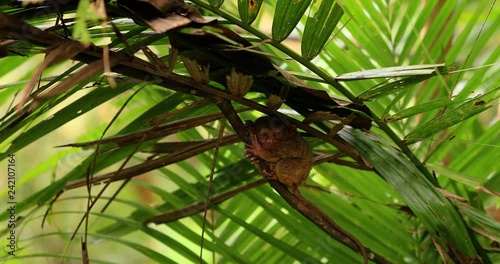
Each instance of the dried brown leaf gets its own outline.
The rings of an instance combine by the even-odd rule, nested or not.
[[[86,46],[79,42],[75,41],[71,41],[64,44],[64,45],[60,44],[54,49],[48,52],[44,60],[37,68],[24,88],[24,92],[19,103],[16,108],[17,111],[20,111],[26,102],[33,88],[38,81],[43,71],[47,68],[54,65],[62,62],[68,59],[72,58],[86,48]]]

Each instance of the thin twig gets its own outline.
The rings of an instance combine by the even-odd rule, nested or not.
[[[242,186],[227,192],[211,197],[208,202],[198,202],[184,207],[180,209],[174,210],[154,217],[145,221],[145,224],[150,223],[160,224],[172,222],[182,218],[194,215],[201,212],[207,208],[211,208],[213,205],[221,203],[247,190],[254,188],[263,184],[267,182],[268,179],[262,178],[255,181]]]
[[[220,129],[219,132],[214,149],[214,153],[211,166],[210,176],[208,184],[207,192],[204,211],[202,229],[200,247],[200,263],[203,263],[203,257],[202,259],[204,244],[204,237],[207,218],[208,206],[211,194],[212,188],[213,179],[215,172],[215,167],[216,167],[219,150],[224,134],[224,133],[226,122],[225,118],[224,117],[221,121]]]
[[[172,153],[153,160],[146,161],[141,164],[129,167],[118,172],[113,172],[99,175],[93,177],[92,182],[93,183],[105,182],[107,184],[114,181],[122,180],[136,176],[152,170],[160,168],[189,158],[214,148],[217,140],[209,140],[194,146],[183,149],[180,149]],[[67,183],[66,190],[77,188],[85,185],[85,181],[81,179],[73,181]],[[232,144],[240,141],[239,140],[238,136],[233,134],[234,135],[225,136],[222,145]]]

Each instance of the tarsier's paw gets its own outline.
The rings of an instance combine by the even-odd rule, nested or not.
[[[253,153],[258,156],[261,156],[258,154],[261,154],[265,151],[262,146],[258,139],[257,135],[255,134],[251,134],[252,145]]]
[[[244,152],[244,156],[245,156],[250,160],[252,164],[256,164],[259,162],[259,158],[255,153],[255,149],[253,145],[251,144],[245,144],[245,148],[247,150]]]
[[[258,154],[262,149],[262,147],[260,145],[256,134],[251,134],[251,138],[252,142],[251,144],[245,144],[245,148],[246,150],[244,153],[244,154],[252,163],[253,164],[257,164],[259,161],[259,154]]]

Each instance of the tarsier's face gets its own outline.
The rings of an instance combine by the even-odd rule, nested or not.
[[[282,140],[283,136],[283,129],[281,130],[274,130],[270,128],[262,128],[258,130],[257,135],[259,141],[263,146],[264,148],[268,148]]]
[[[261,144],[265,149],[269,149],[273,147],[273,146],[281,141],[285,141],[290,139],[294,136],[295,130],[293,126],[288,126],[276,118],[271,118],[269,119],[265,119],[265,122],[257,122],[257,135],[258,139]]]

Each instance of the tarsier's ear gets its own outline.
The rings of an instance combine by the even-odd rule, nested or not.
[[[291,124],[289,124],[288,127],[289,132],[294,133],[296,132],[297,127],[295,125]]]

